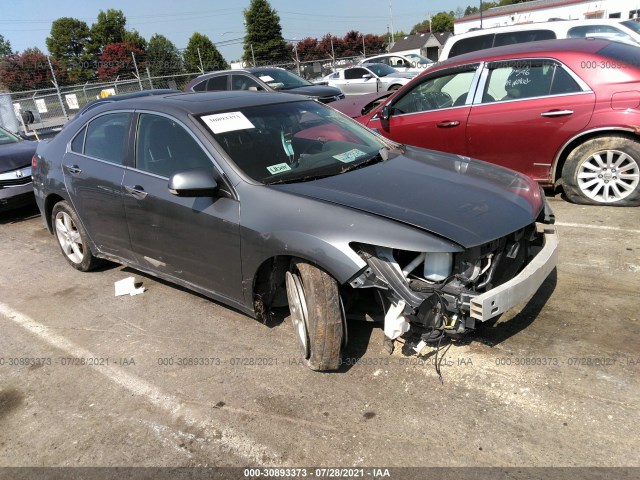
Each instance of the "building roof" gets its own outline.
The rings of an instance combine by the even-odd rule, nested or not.
[[[434,33],[428,32],[425,33],[410,35],[397,39],[389,52],[397,52],[409,50],[422,49],[430,38],[435,38],[442,46],[452,34],[449,32],[438,32]]]
[[[485,18],[514,13],[520,13],[529,11],[574,4],[579,3],[591,3],[587,0],[535,0],[514,4],[495,7],[482,11],[482,17]],[[455,20],[455,23],[480,19],[480,13],[478,12]]]

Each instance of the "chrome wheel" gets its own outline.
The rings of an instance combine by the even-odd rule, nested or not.
[[[70,215],[63,211],[59,211],[55,217],[55,230],[58,241],[64,253],[71,262],[75,264],[81,264],[84,258],[84,247],[80,233],[76,225]]]
[[[631,195],[636,189],[640,181],[640,168],[637,160],[626,153],[618,150],[603,150],[592,154],[580,165],[577,174],[578,187],[585,196],[597,202],[606,203],[611,203],[619,201]]]
[[[308,359],[310,354],[308,336],[308,314],[306,301],[302,284],[299,276],[290,272],[286,272],[286,286],[291,318],[301,351],[304,359]]]

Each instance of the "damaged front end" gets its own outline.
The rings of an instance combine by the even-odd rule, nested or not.
[[[383,309],[384,319],[385,347],[391,352],[394,340],[410,330],[421,339],[415,349],[420,350],[428,343],[439,342],[443,336],[458,336],[474,329],[477,321],[483,322],[495,317],[530,298],[556,266],[558,238],[550,210],[545,209],[539,221],[505,236],[460,252],[410,252],[372,245],[352,244],[353,248],[368,265],[347,283],[354,289],[376,289],[377,304]]]

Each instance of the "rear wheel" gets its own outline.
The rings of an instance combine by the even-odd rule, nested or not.
[[[573,202],[583,204],[626,206],[640,205],[640,143],[618,134],[605,137],[599,137],[586,141],[571,152],[568,157],[562,173],[565,195]]]
[[[101,262],[92,253],[89,247],[87,235],[79,221],[77,215],[71,206],[65,201],[61,201],[54,206],[52,212],[54,233],[65,258],[71,266],[81,271],[88,271],[96,267]]]
[[[388,89],[388,91],[392,92],[397,90],[401,88],[401,85],[397,84],[393,84],[395,85],[391,85]]]
[[[301,261],[293,261],[290,270],[286,275],[286,285],[291,317],[301,354],[310,369],[320,371],[338,370],[340,363],[340,353],[345,335],[345,326],[344,313],[337,283],[330,275],[311,264]]]

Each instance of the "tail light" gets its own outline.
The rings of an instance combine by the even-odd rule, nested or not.
[[[35,170],[37,167],[38,159],[38,155],[36,154],[35,153],[32,157],[31,162],[31,166],[32,170]]]

